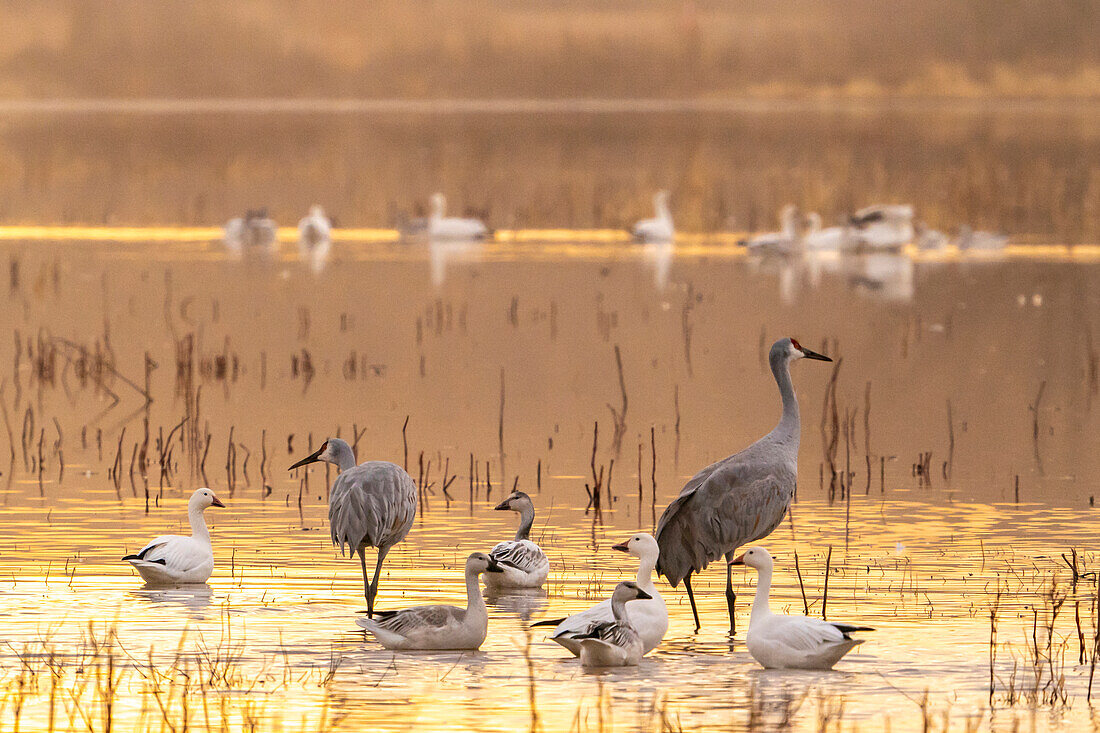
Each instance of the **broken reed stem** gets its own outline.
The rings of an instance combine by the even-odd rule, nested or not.
[[[800,570],[798,553],[796,549],[794,553],[794,558],[795,566],[804,607],[804,615],[808,615],[809,612],[807,599],[802,576]]]
[[[822,618],[826,619],[826,610],[830,569],[831,563],[832,545],[829,545],[828,548],[826,561],[823,593],[822,602]]]
[[[408,467],[408,445],[406,432],[409,421],[409,416],[407,415],[404,421],[402,428],[403,454],[403,468],[407,473]]]

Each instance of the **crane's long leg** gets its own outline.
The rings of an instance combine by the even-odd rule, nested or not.
[[[379,548],[377,555],[376,567],[374,573],[369,589],[369,596],[368,607],[373,614],[373,607],[377,592],[381,568],[389,548]]]
[[[696,605],[691,585],[691,573],[688,573],[684,578],[684,583],[689,599],[695,622],[695,631],[698,632],[701,628]]]
[[[732,637],[735,633],[735,607],[736,595],[732,586],[732,576],[731,578],[732,566],[728,564],[733,558],[733,552],[726,554],[727,585],[726,588],[726,598],[730,621],[730,634]]]
[[[365,551],[363,547],[359,547],[357,551],[361,564],[364,586],[364,593],[368,608],[368,617],[373,619],[373,596],[370,591],[370,585],[367,573],[365,555]]]

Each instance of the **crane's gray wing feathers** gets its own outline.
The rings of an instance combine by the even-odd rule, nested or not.
[[[394,611],[377,612],[374,621],[379,627],[397,634],[406,635],[420,630],[445,627],[453,622],[459,624],[463,622],[466,613],[465,609],[447,605],[429,605]]]
[[[538,568],[548,561],[543,551],[534,543],[522,540],[501,542],[494,546],[490,552],[490,556],[499,563],[512,566],[524,572],[530,572]]]
[[[329,520],[332,540],[334,544],[353,553],[361,546],[388,547],[402,540],[408,532],[415,518],[416,504],[416,488],[410,476],[400,467],[388,462],[371,461],[342,472],[333,483],[329,501]]]
[[[778,465],[754,470],[740,460],[740,454],[707,467],[693,478],[663,513],[655,535],[661,550],[656,570],[675,587],[689,573],[701,571],[711,562],[743,545],[766,536],[781,522],[791,498],[795,475],[785,476],[786,469]]]

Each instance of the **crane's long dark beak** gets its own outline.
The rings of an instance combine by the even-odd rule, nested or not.
[[[801,350],[805,358],[815,360],[819,360],[829,362],[833,361],[831,358],[808,349],[802,346]]]
[[[320,448],[312,454],[290,466],[288,470],[293,470],[297,468],[320,460],[320,456],[324,451],[326,447],[326,444],[322,444]]]
[[[643,590],[639,588],[637,592],[637,599],[641,599],[643,600],[652,598],[652,596]]]
[[[493,558],[490,555],[488,567],[487,566],[486,572],[499,573],[503,573],[504,571],[503,567]]]
[[[611,547],[611,549],[623,552],[628,552],[629,550],[628,546],[628,542],[624,542],[622,543],[616,544]]]
[[[494,507],[494,510],[509,510],[510,508],[509,504],[509,500],[506,499]]]
[[[213,497],[211,502],[211,506],[216,507],[225,508],[225,504],[219,499],[215,496]]]
[[[728,563],[730,566],[737,565],[744,565],[744,559],[745,555],[743,553]]]

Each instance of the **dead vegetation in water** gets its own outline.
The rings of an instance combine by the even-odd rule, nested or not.
[[[0,731],[40,730],[63,733],[150,730],[180,732],[194,729],[232,731],[280,730],[325,733],[339,727],[340,716],[333,712],[328,688],[340,665],[334,656],[326,666],[295,668],[285,656],[273,655],[261,664],[245,663],[241,644],[225,634],[211,645],[200,635],[182,635],[173,654],[150,648],[138,655],[122,643],[115,627],[90,622],[75,644],[61,644],[50,635],[11,648],[11,655],[0,665]],[[294,706],[285,706],[286,698],[295,698]],[[302,697],[313,699],[303,706]]]

